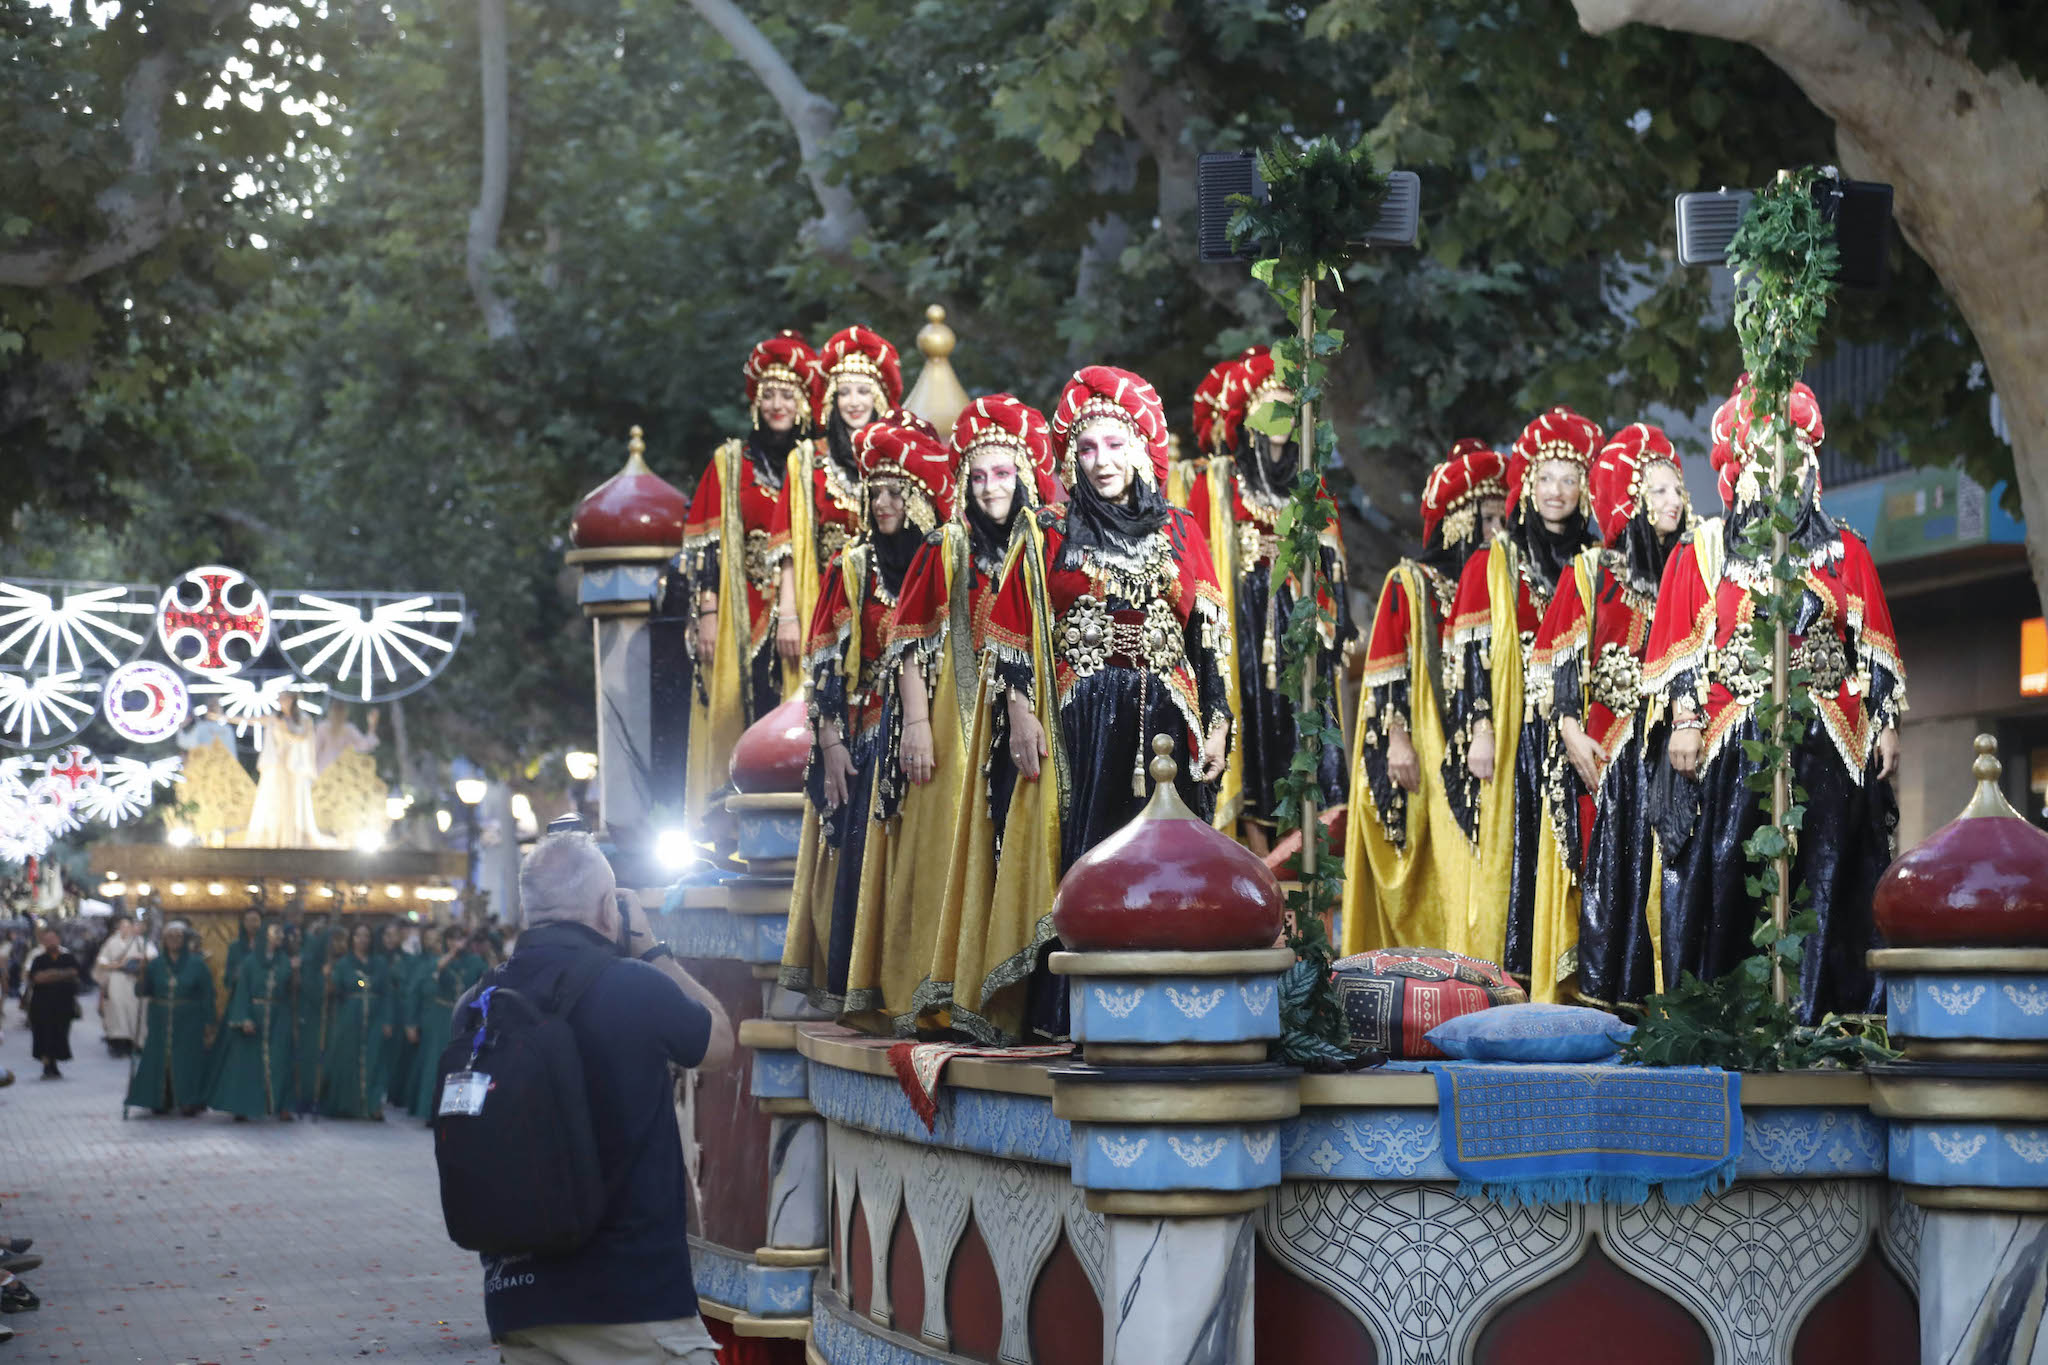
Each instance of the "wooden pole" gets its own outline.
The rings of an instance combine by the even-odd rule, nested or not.
[[[1790,745],[1787,723],[1789,696],[1789,646],[1788,623],[1783,612],[1775,613],[1772,646],[1773,743],[1781,750],[1772,781],[1772,821],[1781,831],[1790,805],[1789,779]],[[1776,885],[1771,907],[1774,926],[1781,936],[1788,930],[1790,897],[1788,856],[1783,852],[1775,859]],[[1777,500],[1786,476],[1786,443],[1782,424],[1774,428],[1771,501],[1775,526]],[[1774,568],[1787,560],[1790,551],[1788,533],[1777,525],[1773,537],[1773,593],[1780,589]],[[1780,1006],[1788,1001],[1788,987],[1781,959],[1773,954],[1773,991]],[[1788,420],[1782,413],[1779,422]]]
[[[1303,881],[1311,880],[1317,872],[1316,805],[1312,783],[1302,801],[1302,849],[1300,864]],[[1315,282],[1314,273],[1307,273],[1302,279],[1299,329],[1303,352],[1303,380],[1313,351]],[[1316,469],[1313,403],[1304,399],[1297,404],[1300,426],[1299,449],[1303,469]],[[1312,646],[1302,672],[1302,721],[1306,722],[1313,714],[1316,665],[1315,653]],[[1303,586],[1313,599],[1317,564],[1312,560],[1302,571]],[[1277,594],[1278,584],[1269,586],[1269,592]]]

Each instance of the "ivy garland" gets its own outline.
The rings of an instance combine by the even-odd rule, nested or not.
[[[1288,769],[1276,782],[1278,830],[1302,834],[1300,886],[1287,897],[1293,925],[1287,941],[1298,959],[1281,981],[1279,1060],[1315,1070],[1337,1070],[1352,1064],[1348,1025],[1330,972],[1335,955],[1325,919],[1342,902],[1342,851],[1332,849],[1324,822],[1304,818],[1318,795],[1318,762],[1325,747],[1342,750],[1342,733],[1333,721],[1334,678],[1315,668],[1323,632],[1334,629],[1334,587],[1323,569],[1319,542],[1331,519],[1316,452],[1335,449],[1335,426],[1323,419],[1302,435],[1300,472],[1278,520],[1273,585],[1293,580],[1301,586],[1275,646],[1284,696],[1304,698],[1295,713],[1298,743]],[[1322,400],[1329,358],[1342,348],[1343,332],[1328,327],[1334,311],[1315,306],[1315,284],[1327,276],[1341,289],[1342,275],[1377,216],[1387,185],[1361,143],[1347,149],[1328,136],[1302,144],[1278,141],[1259,157],[1258,168],[1270,191],[1266,203],[1236,195],[1228,235],[1234,248],[1260,254],[1251,271],[1300,330],[1272,348],[1277,372],[1295,399],[1247,418],[1254,430],[1283,436],[1300,428]]]
[[[1792,751],[1817,713],[1808,670],[1790,668],[1782,697],[1775,690],[1772,645],[1778,625],[1795,622],[1804,590],[1802,567],[1783,553],[1780,539],[1793,531],[1803,502],[1799,461],[1786,458],[1773,485],[1769,464],[1754,471],[1766,484],[1768,515],[1756,518],[1743,532],[1746,552],[1771,572],[1751,581],[1752,631],[1742,656],[1760,737],[1743,743],[1754,770],[1745,781],[1764,800],[1765,820],[1743,846],[1754,873],[1745,879],[1745,892],[1757,904],[1756,953],[1718,980],[1704,983],[1688,973],[1675,989],[1646,1000],[1644,1021],[1623,1053],[1629,1060],[1662,1065],[1712,1065],[1762,1071],[1859,1064],[1894,1056],[1881,1026],[1830,1014],[1818,1026],[1801,1026],[1776,989],[1782,974],[1796,977],[1807,937],[1818,928],[1805,887],[1782,929],[1771,909],[1803,826],[1807,793],[1792,780]],[[1815,185],[1828,173],[1812,167],[1784,174],[1756,196],[1727,253],[1736,281],[1735,324],[1749,374],[1758,452],[1791,447],[1790,396],[1816,346],[1835,292],[1838,255],[1833,229],[1814,198]],[[1789,795],[1782,817],[1775,815],[1773,791],[1781,775]]]

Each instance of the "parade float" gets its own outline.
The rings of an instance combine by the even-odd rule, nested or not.
[[[405,806],[376,772],[377,710],[432,682],[452,657],[468,624],[460,593],[315,589],[266,590],[232,567],[204,564],[163,585],[20,579],[0,583],[0,745],[13,752],[0,759],[0,859],[19,862],[43,856],[57,838],[104,830],[91,845],[88,893],[107,903],[187,921],[217,972],[245,911],[448,917],[467,869],[463,853],[386,846],[388,831]],[[254,747],[258,774],[252,777],[237,752]],[[129,837],[147,824],[158,833],[145,841]],[[363,725],[351,720],[349,706],[367,709]]]
[[[1649,1045],[1624,1059],[1441,1061],[1423,1037],[1439,1021],[1532,1010],[1495,966],[1418,946],[1341,964],[1349,993],[1333,992],[1325,918],[1341,899],[1328,826],[1303,788],[1276,856],[1291,884],[1180,804],[1171,741],[1157,740],[1145,812],[1072,866],[1050,907],[1065,948],[1050,960],[1070,1000],[1072,1046],[1010,1050],[870,1036],[838,1025],[776,985],[811,736],[798,701],[752,726],[736,749],[710,856],[681,876],[638,881],[675,951],[739,1019],[737,1061],[694,1081],[686,1140],[699,1189],[692,1243],[697,1295],[733,1360],[903,1365],[925,1362],[1510,1362],[2048,1362],[2041,1309],[2048,1245],[2048,841],[2003,802],[1992,742],[1978,741],[1977,796],[1963,816],[1896,862],[1877,892],[1890,1035],[1902,1058],[1868,1037],[1811,1066],[1833,1024],[1801,1033],[1805,1056],[1777,1045],[1767,1070],[1646,1064]],[[614,596],[618,568],[656,559],[650,546],[578,550],[598,642],[599,742],[644,753],[657,678],[641,653],[606,644],[606,623],[659,607],[659,571]],[[1757,844],[1760,955],[1743,988],[1778,1029],[1801,922],[1785,870],[1793,838]],[[1759,649],[1768,758],[1797,719],[1781,624]],[[1297,364],[1325,352],[1310,270],[1285,300],[1302,324]],[[606,830],[644,827],[645,797],[627,785],[604,789]],[[1767,831],[1797,831],[1800,793],[1782,783],[1766,808]],[[1313,712],[1330,683],[1299,667],[1282,682]],[[1311,592],[1287,629],[1307,643],[1319,610]],[[1758,619],[1768,629],[1788,605],[1763,586]],[[1309,556],[1319,527],[1305,515],[1290,527]],[[645,483],[648,525],[674,493]],[[1781,433],[1773,487],[1790,478]],[[620,846],[621,867],[650,866]]]

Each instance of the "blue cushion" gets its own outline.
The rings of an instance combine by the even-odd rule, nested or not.
[[[1544,1062],[1583,1062],[1610,1059],[1633,1034],[1633,1027],[1604,1011],[1584,1007],[1526,1003],[1501,1005],[1458,1016],[1428,1031],[1427,1040],[1451,1058],[1465,1060]]]

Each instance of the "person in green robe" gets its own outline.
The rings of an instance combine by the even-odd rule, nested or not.
[[[230,1000],[216,1052],[216,1077],[209,1094],[209,1107],[233,1114],[239,1122],[274,1115],[286,1120],[293,1119],[291,1101],[293,1012],[289,995],[294,963],[284,949],[284,926],[274,921],[265,927],[257,948],[241,957],[231,988]]]
[[[377,931],[371,978],[375,1001],[375,1030],[372,1035],[373,1074],[372,1087],[381,1105],[385,1100],[397,1065],[402,1039],[399,1023],[403,1003],[400,992],[400,979],[404,969],[401,922],[394,918],[386,921]]]
[[[328,964],[326,988],[330,1003],[322,1066],[320,1112],[328,1117],[355,1118],[382,1118],[382,1097],[377,1088],[378,1032],[381,1022],[377,1004],[372,928],[366,923],[357,923],[350,932],[347,951]]]
[[[228,994],[231,1009],[233,988],[242,960],[263,943],[264,927],[262,913],[252,907],[244,913],[239,933],[228,947],[223,972],[222,987]]]
[[[488,964],[478,945],[459,924],[443,928],[438,943],[439,954],[415,980],[413,1014],[418,1022],[418,1073],[408,1111],[415,1117],[431,1122],[438,1100],[438,1071],[440,1058],[450,1039],[453,1011],[457,1000],[485,973]]]
[[[146,1041],[132,1074],[124,1104],[145,1108],[161,1116],[176,1108],[189,1118],[204,1109],[208,1051],[214,1030],[214,983],[203,957],[190,949],[188,927],[181,921],[172,921],[162,932],[162,953],[143,970],[136,993],[146,1001]]]
[[[414,929],[398,955],[390,987],[390,1012],[393,1029],[393,1058],[386,1090],[387,1103],[394,1109],[410,1109],[419,1066],[417,998],[417,985],[422,975],[432,970],[433,962],[425,947],[425,934]]]
[[[325,987],[325,970],[330,957],[339,957],[342,945],[331,947],[330,940],[345,937],[332,931],[326,916],[312,916],[305,923],[296,960],[294,983],[294,1092],[299,1113],[312,1113],[318,1105],[320,1070],[323,1058],[328,1004]]]

